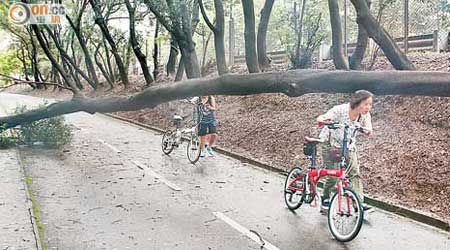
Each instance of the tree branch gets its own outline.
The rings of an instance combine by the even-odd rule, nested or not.
[[[206,11],[204,7],[203,2],[202,0],[198,0],[198,4],[199,4],[202,15],[205,22],[208,26],[213,32],[217,32],[217,31],[216,27],[212,24],[207,15]]]
[[[55,103],[48,106],[21,114],[7,117],[0,117],[0,126],[13,127],[22,123],[80,111],[105,113],[121,111],[131,111],[146,108],[152,108],[162,103],[193,96],[216,95],[246,95],[266,93],[282,93],[294,98],[309,93],[352,93],[357,90],[366,89],[377,95],[413,95],[450,97],[450,73],[442,72],[394,71],[381,71],[373,72],[351,71],[303,70],[294,70],[285,72],[276,72],[238,75],[226,74],[222,76],[209,79],[192,79],[168,85],[161,85],[148,88],[141,92],[131,96],[106,97],[94,99],[75,95],[72,100]]]
[[[0,76],[7,79],[14,81],[16,83],[6,86],[0,87],[0,91],[2,91],[7,88],[20,84],[32,84],[34,83],[47,85],[60,87],[61,88],[72,91],[72,89],[56,83],[46,82],[41,82],[29,81],[20,79],[3,74],[0,73]]]

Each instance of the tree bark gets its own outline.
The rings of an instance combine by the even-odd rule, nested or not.
[[[67,53],[62,47],[58,38],[52,31],[48,26],[44,26],[48,34],[49,34],[53,41],[56,47],[60,53],[62,59],[66,60],[67,64],[69,65],[79,74],[95,89],[94,86],[98,86],[89,78],[89,76],[84,73],[78,66],[77,64],[71,56],[67,54]],[[76,80],[78,88],[83,89],[84,88],[78,78],[74,74],[74,79]]]
[[[339,10],[339,6],[337,0],[328,0],[328,4],[329,8],[331,25],[332,35],[332,49],[333,61],[336,69],[340,69],[347,70],[349,69],[348,61],[343,51],[342,34],[341,22]]]
[[[36,83],[36,88],[38,89],[42,89],[43,87],[43,85],[39,84],[40,80],[38,71],[38,67],[37,50],[35,42],[33,37],[31,28],[27,28],[27,31],[30,37],[30,41],[32,46],[31,55],[31,63],[33,74],[34,80]]]
[[[118,52],[116,43],[111,35],[104,19],[101,14],[100,5],[96,2],[98,1],[90,0],[91,6],[95,13],[95,23],[98,25],[107,41],[109,43],[118,68],[120,77],[123,84],[127,87],[128,83],[127,69],[125,69],[123,62]]]
[[[369,38],[367,33],[363,26],[360,24],[358,24],[358,30],[357,43],[354,51],[349,60],[349,65],[350,69],[355,70],[361,70],[361,64],[364,58],[365,54],[368,44]],[[366,1],[367,2],[369,9],[371,4],[370,0],[366,0]]]
[[[81,111],[92,113],[98,112],[103,113],[111,112],[139,110],[145,108],[152,108],[161,103],[193,96],[214,95],[245,95],[267,93],[282,93],[291,97],[295,97],[310,93],[352,93],[357,90],[366,89],[377,95],[413,95],[450,97],[450,73],[444,72],[392,71],[363,72],[358,71],[297,70],[292,71],[237,75],[229,74],[210,79],[192,79],[173,84],[150,87],[141,92],[131,96],[107,97],[93,99],[75,95],[72,100],[59,102],[21,114],[5,117],[0,117],[0,127],[5,126],[9,128],[23,123],[65,114]]]
[[[205,42],[204,43],[203,54],[201,64],[201,72],[202,76],[205,76],[206,74],[207,69],[206,68],[206,57],[209,44],[210,39],[213,32],[211,31],[210,31]],[[220,76],[220,73],[219,74]]]
[[[31,27],[33,30],[35,34],[40,45],[47,57],[60,74],[62,77],[64,81],[72,90],[75,95],[82,95],[79,91],[70,80],[68,74],[58,63],[52,54],[49,48],[48,48],[39,28],[36,24],[32,24]]]
[[[199,17],[190,17],[187,8],[185,1],[180,1],[180,10],[182,25],[182,29],[183,35],[182,39],[178,39],[178,43],[180,48],[183,59],[186,75],[189,79],[201,77],[200,66],[198,60],[194,42],[192,37],[193,33],[193,29],[191,20],[195,20]],[[199,7],[197,5],[194,9]]]
[[[176,74],[175,81],[176,82],[181,81],[183,78],[185,70],[184,58],[183,55],[181,55],[179,63]]]
[[[129,16],[130,39],[133,50],[140,64],[146,83],[147,86],[150,86],[153,81],[153,79],[149,71],[149,68],[147,64],[147,60],[145,55],[142,52],[140,48],[139,43],[136,36],[135,25],[135,7],[131,6],[131,4],[129,0],[125,0],[126,5],[128,10]]]
[[[184,65],[187,77],[192,78],[201,77],[200,68],[195,48],[195,44],[192,38],[196,23],[198,22],[198,8],[197,1],[193,1],[192,15],[191,17],[186,4],[186,0],[177,1],[178,7],[171,1],[166,1],[167,5],[161,4],[157,5],[154,1],[147,0],[145,2],[151,11],[162,25],[171,33],[176,40],[180,49],[181,53],[184,58]],[[169,24],[166,17],[167,15],[171,21]]]
[[[169,58],[167,64],[166,63],[166,68],[167,76],[174,76],[176,72],[177,57],[179,53],[178,50],[178,46],[176,40],[173,35],[171,35],[170,50]]]
[[[109,52],[109,51],[106,40],[103,36],[103,43],[105,51],[105,58],[103,58],[105,62],[105,63],[108,67],[108,69],[111,81],[113,82],[113,85],[116,81],[116,76],[114,72],[115,72],[113,65],[111,63],[111,58]]]
[[[357,23],[362,25],[368,33],[369,37],[373,39],[380,47],[384,53],[395,69],[400,70],[414,70],[415,68],[413,64],[409,60],[407,57],[399,48],[392,37],[381,27],[377,21],[370,12],[369,6],[367,5],[366,0],[351,0],[351,1],[355,8],[357,13]]]
[[[303,33],[303,25],[304,15],[306,8],[306,0],[303,0],[302,3],[301,12],[299,21],[298,26],[298,31],[297,29],[298,35],[297,42],[295,50],[295,57],[297,61],[300,57],[302,43]]]
[[[257,41],[257,45],[258,59],[260,68],[264,70],[266,68],[270,65],[270,61],[267,55],[267,46],[266,39],[268,26],[272,9],[274,2],[274,0],[266,0],[263,9],[261,10],[261,14],[260,21],[258,26]]]
[[[201,0],[199,0],[199,4],[202,15],[205,21],[213,33],[214,35],[215,55],[217,67],[219,75],[222,75],[228,72],[226,61],[225,46],[225,17],[223,4],[223,0],[214,0],[214,2],[216,17],[215,24],[212,24],[207,15],[203,4]]]
[[[255,20],[254,7],[253,0],[241,0],[243,8],[244,16],[245,29],[244,33],[245,47],[245,55],[246,63],[249,73],[255,73],[260,72],[258,61],[257,50],[256,45],[255,24]]]
[[[355,70],[360,70],[362,61],[364,58],[365,52],[368,44],[369,38],[367,33],[363,26],[360,24],[358,24],[358,34],[356,47],[353,53],[350,58],[349,63],[350,69]]]
[[[99,53],[100,45],[102,44],[97,44],[96,47],[94,54],[94,58],[96,63],[103,75],[106,80],[110,86],[111,90],[113,87],[113,82],[110,77],[108,73],[105,69],[102,64],[98,59],[97,54]]]
[[[154,38],[153,58],[154,67],[153,74],[155,80],[156,80],[159,74],[159,63],[158,56],[160,52],[159,53],[158,43],[158,39],[160,26],[158,21],[156,19],[156,24]]]
[[[80,26],[81,18],[78,20],[78,24],[76,25],[74,24],[68,15],[66,15],[66,17],[76,36],[80,46],[83,52],[85,57],[85,61],[89,76],[93,79],[93,86],[91,83],[91,86],[95,89],[97,89],[99,82],[96,73],[95,68],[93,64],[92,59],[83,36],[82,35]]]

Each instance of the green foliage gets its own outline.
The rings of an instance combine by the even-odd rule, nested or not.
[[[67,144],[71,142],[72,136],[72,132],[70,127],[66,124],[63,116],[59,116],[27,123],[22,124],[19,133],[19,139],[23,142],[28,145],[32,145],[37,142],[40,142],[44,145],[51,148],[57,148]],[[23,113],[27,111],[27,106],[20,106],[16,108],[15,114],[19,114]],[[45,102],[41,107],[46,106]]]
[[[1,128],[0,126],[0,149],[3,149],[12,147],[16,142],[15,138],[12,137],[12,135],[9,130],[6,129],[6,126],[2,126]]]
[[[16,57],[16,51],[10,50],[6,50],[8,51],[0,51],[0,73],[7,75],[11,75],[15,73],[19,73],[20,72],[22,68],[22,64],[20,60]]]

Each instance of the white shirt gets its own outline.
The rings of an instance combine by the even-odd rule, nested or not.
[[[343,104],[335,106],[326,113],[324,117],[332,117],[333,122],[346,123],[353,125],[359,122],[361,125],[363,127],[371,130],[371,117],[370,113],[363,114],[355,120],[351,121],[349,116],[350,104],[346,103],[347,104]],[[336,147],[342,147],[342,143],[344,138],[344,129],[340,128],[336,129],[329,129],[326,125],[320,132],[319,138],[326,141],[330,141],[331,146]],[[348,136],[348,150],[356,150],[356,136],[355,129],[349,129]]]

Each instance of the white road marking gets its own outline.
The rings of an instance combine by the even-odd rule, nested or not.
[[[165,184],[170,188],[176,191],[180,191],[182,190],[180,187],[164,178],[164,177],[150,169],[149,167],[137,161],[130,161],[139,168],[144,170],[145,173],[152,176],[157,179],[158,179]]]
[[[112,150],[116,152],[117,153],[121,153],[122,151],[111,145],[104,141],[100,139],[98,139],[99,142],[104,144]]]
[[[220,212],[213,212],[214,215],[241,233],[259,244],[261,244],[261,240],[259,236],[230,218]],[[269,242],[263,239],[264,244],[263,248],[270,250],[280,250],[280,249]]]

